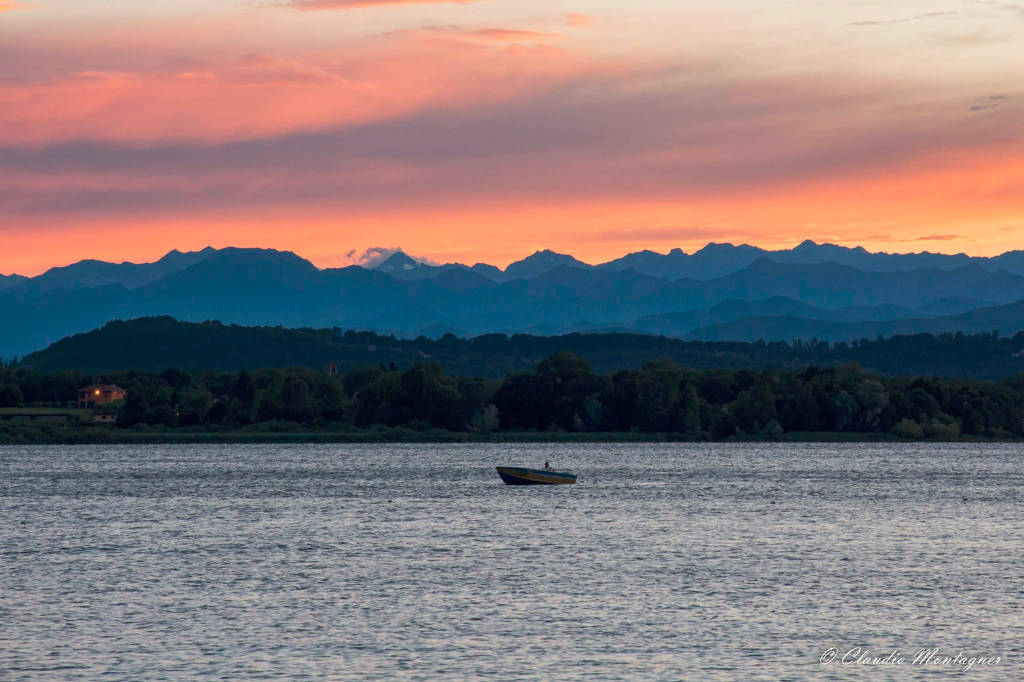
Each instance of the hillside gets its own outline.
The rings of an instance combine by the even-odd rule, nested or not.
[[[701,342],[638,334],[603,333],[544,336],[491,334],[463,340],[449,334],[437,340],[424,337],[411,340],[338,329],[295,329],[225,325],[218,322],[191,323],[158,317],[112,322],[99,329],[67,338],[24,358],[21,366],[45,373],[73,370],[92,372],[135,369],[161,371],[169,367],[234,371],[243,368],[302,366],[323,369],[328,362],[336,362],[341,371],[366,366],[395,364],[401,370],[424,360],[436,360],[448,372],[461,375],[500,378],[511,372],[529,370],[545,357],[559,351],[569,351],[588,360],[597,372],[606,373],[637,367],[648,361],[669,358],[681,366],[697,369],[757,369],[769,367],[792,368],[857,363],[870,370],[892,375],[966,376],[993,379],[1024,372],[1024,333],[999,339],[992,334],[931,336],[921,335],[843,344]]]

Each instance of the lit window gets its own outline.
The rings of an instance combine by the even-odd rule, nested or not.
[[[96,390],[95,391],[95,395],[100,395],[100,390],[98,389]]]

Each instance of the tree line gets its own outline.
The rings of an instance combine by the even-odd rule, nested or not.
[[[585,359],[568,352],[554,352],[530,370],[513,372],[501,379],[448,375],[437,362],[422,361],[402,371],[392,363],[360,367],[335,376],[309,368],[242,370],[238,372],[167,370],[161,372],[125,371],[88,375],[74,370],[47,375],[23,368],[0,368],[0,408],[36,405],[65,406],[75,401],[78,389],[91,383],[115,383],[128,390],[127,398],[117,406],[117,428],[149,426],[217,431],[244,428],[331,430],[401,427],[417,430],[440,429],[455,432],[535,431],[671,433],[698,440],[717,440],[744,434],[772,439],[788,432],[885,433],[907,438],[1024,437],[1024,373],[998,382],[930,377],[889,377],[870,372],[855,364],[793,369],[734,370],[685,368],[668,359],[649,361],[638,367],[599,375]]]
[[[95,372],[134,368],[155,372],[171,367],[237,372],[240,367],[322,366],[334,360],[343,371],[382,363],[406,369],[425,359],[434,360],[455,375],[502,379],[512,372],[531,370],[545,357],[564,350],[585,358],[598,373],[605,374],[640,367],[647,362],[668,358],[681,366],[698,369],[760,370],[767,367],[837,366],[852,362],[885,375],[968,376],[981,379],[1001,379],[1024,370],[1024,332],[1002,337],[998,332],[968,335],[957,333],[935,336],[924,334],[832,343],[816,340],[763,342],[706,342],[631,333],[580,333],[555,336],[489,334],[465,339],[448,333],[436,339],[422,336],[413,340],[365,331],[226,325],[216,321],[199,323],[183,322],[165,316],[111,322],[99,329],[65,338],[44,349],[9,364],[48,373],[75,370]]]

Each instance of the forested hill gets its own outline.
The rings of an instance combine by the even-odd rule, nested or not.
[[[857,363],[870,370],[891,375],[958,376],[998,380],[1024,371],[1024,333],[1002,339],[995,333],[968,335],[917,335],[844,343],[695,342],[656,336],[623,333],[577,334],[546,336],[490,334],[468,339],[447,335],[437,340],[421,337],[410,341],[376,334],[335,329],[298,329],[181,322],[166,316],[110,322],[100,329],[68,337],[22,359],[20,366],[46,373],[74,370],[96,372],[134,369],[159,371],[169,367],[234,371],[242,367],[323,367],[335,361],[340,372],[362,366],[392,365],[402,370],[427,359],[439,362],[448,374],[500,378],[513,371],[532,370],[540,360],[558,351],[569,351],[587,360],[599,374],[640,366],[647,361],[668,358],[681,366],[697,369],[756,369],[770,367],[793,368]]]

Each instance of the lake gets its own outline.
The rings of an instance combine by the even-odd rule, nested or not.
[[[1019,445],[956,444],[674,444],[33,446],[0,448],[0,679],[469,679],[911,679],[915,678],[1024,679],[1024,449]],[[542,466],[545,460],[580,474],[576,486],[504,486],[494,465]]]

